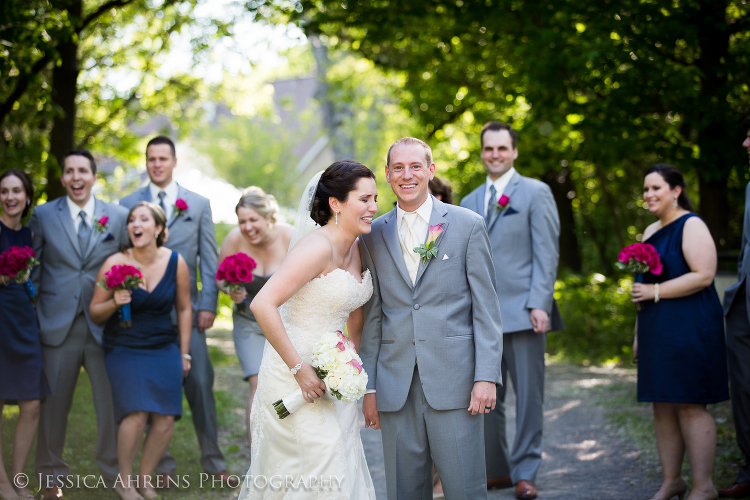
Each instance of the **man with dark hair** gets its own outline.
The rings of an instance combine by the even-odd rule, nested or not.
[[[743,457],[744,464],[740,467],[736,481],[732,486],[718,490],[720,498],[744,498],[750,496],[750,320],[748,314],[750,310],[750,296],[748,274],[750,270],[750,182],[746,188],[746,202],[744,216],[741,253],[739,258],[738,283],[726,289],[724,297],[724,309],[726,320],[726,343],[731,395],[731,402],[737,442]],[[744,122],[744,127],[748,131],[742,146],[747,150],[750,161],[750,116]]]
[[[542,436],[546,333],[564,328],[553,294],[559,258],[558,242],[560,227],[557,209],[551,190],[544,182],[519,175],[514,168],[514,160],[518,157],[517,133],[504,123],[490,122],[483,127],[481,134],[481,156],[487,172],[487,180],[462,200],[460,204],[484,217],[491,245],[497,283],[497,294],[502,314],[503,330],[502,385],[497,386],[497,405],[485,418],[485,448],[488,488],[516,485],[516,497],[520,499],[536,498],[535,477],[542,458],[541,440]],[[504,402],[507,385],[506,373],[510,375],[516,394],[516,434],[509,460],[506,440]]]
[[[96,164],[91,153],[85,150],[74,150],[64,156],[61,181],[68,195],[36,207],[28,224],[33,234],[33,247],[41,264],[32,271],[32,281],[39,292],[37,311],[44,363],[44,369],[53,393],[41,402],[36,458],[36,471],[41,477],[42,499],[62,498],[63,478],[71,473],[63,458],[67,422],[79,373],[82,365],[87,372],[91,383],[98,430],[96,453],[96,461],[103,477],[111,486],[118,474],[116,432],[111,391],[101,348],[103,325],[92,322],[89,312],[97,275],[106,258],[115,253],[128,241],[126,224],[127,210],[115,204],[103,202],[91,194],[96,178]],[[117,481],[114,486],[121,490],[122,483]]]
[[[177,184],[173,179],[173,172],[177,164],[174,144],[168,137],[158,136],[149,141],[146,150],[146,164],[150,180],[149,184],[120,200],[120,204],[129,209],[141,201],[153,202],[161,206],[167,216],[169,233],[165,246],[181,254],[188,265],[191,279],[191,300],[193,311],[193,326],[190,345],[191,369],[184,383],[184,390],[192,412],[193,421],[201,450],[201,464],[204,470],[231,487],[238,486],[238,480],[227,473],[225,460],[218,444],[218,426],[213,387],[214,374],[206,344],[205,331],[212,326],[216,315],[218,292],[214,278],[218,265],[218,255],[211,209],[209,200]],[[156,469],[159,474],[175,475],[176,460],[167,453]],[[202,284],[201,292],[197,286],[197,272],[199,268]]]

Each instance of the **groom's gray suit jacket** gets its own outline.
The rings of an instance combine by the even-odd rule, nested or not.
[[[37,309],[41,340],[44,345],[59,346],[65,340],[78,313],[84,311],[91,333],[99,344],[102,340],[103,324],[94,323],[89,317],[89,306],[92,299],[97,275],[105,260],[128,242],[126,222],[127,210],[115,204],[107,203],[95,198],[94,220],[98,220],[105,216],[109,217],[107,231],[93,231],[86,252],[83,256],[79,248],[78,237],[67,203],[67,198],[63,196],[48,203],[36,206],[28,224],[34,235],[33,247],[41,264],[32,271],[32,280],[39,293]]]
[[[360,236],[359,243],[363,267],[370,270],[373,280],[373,297],[364,307],[365,322],[360,351],[364,367],[369,375],[368,389],[376,389],[378,411],[397,412],[406,402],[416,361],[427,402],[435,410],[451,410],[468,407],[474,382],[483,380],[501,384],[502,325],[495,287],[495,276],[489,241],[482,218],[469,210],[445,204],[433,198],[433,208],[429,225],[443,224],[443,233],[437,238],[438,256],[420,264],[415,284],[411,283],[399,240],[396,209],[373,221],[371,233]]]

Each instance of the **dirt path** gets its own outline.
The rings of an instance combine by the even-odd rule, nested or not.
[[[616,500],[640,500],[648,498],[658,490],[658,481],[651,470],[638,459],[639,452],[625,441],[617,437],[605,418],[605,409],[594,402],[594,388],[606,384],[633,382],[631,371],[576,367],[562,364],[550,364],[547,373],[543,459],[536,481],[540,499],[591,500],[609,499]],[[385,485],[380,432],[362,428],[362,437],[370,471],[374,481],[378,500],[385,500]],[[515,401],[512,396],[508,401],[508,438],[511,443],[515,427]],[[489,491],[488,500],[515,498],[513,488]]]
[[[640,500],[650,498],[658,489],[659,482],[652,466],[647,466],[639,458],[640,452],[620,437],[607,421],[604,407],[596,403],[597,398],[601,399],[601,385],[634,383],[634,370],[591,368],[549,363],[547,367],[543,459],[537,478],[540,499],[547,500]],[[220,431],[222,448],[235,448],[228,456],[230,471],[245,471],[249,460],[249,449],[245,440],[244,407],[237,406],[228,418],[232,423]],[[361,433],[369,468],[375,485],[378,500],[386,500],[381,432],[365,429],[361,418]],[[241,380],[241,372],[238,364],[217,368],[216,387],[234,395],[237,401],[246,401],[247,384]],[[515,427],[515,401],[511,390],[508,402],[508,440],[512,443]],[[233,353],[231,333],[224,333],[209,341],[227,353]],[[488,500],[515,499],[513,488],[489,491]]]

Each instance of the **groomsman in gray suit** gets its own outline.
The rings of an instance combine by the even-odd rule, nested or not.
[[[89,316],[89,307],[94,291],[96,277],[106,258],[115,253],[128,241],[126,225],[127,210],[118,205],[104,202],[92,196],[91,191],[97,176],[96,164],[91,153],[85,150],[74,150],[63,158],[61,181],[67,192],[66,196],[36,207],[28,224],[33,234],[33,247],[41,264],[32,272],[32,280],[39,293],[37,311],[45,370],[52,392],[41,404],[36,456],[36,472],[42,476],[42,499],[62,498],[63,482],[59,479],[70,474],[70,469],[62,459],[68,418],[80,369],[84,367],[90,379],[97,422],[96,460],[103,478],[111,486],[118,474],[116,435],[112,398],[101,345],[104,325],[93,323]],[[102,217],[108,217],[106,224],[101,224]]]
[[[168,236],[164,246],[182,255],[189,268],[191,283],[191,301],[194,314],[190,349],[191,369],[184,384],[184,390],[190,406],[195,429],[201,449],[201,465],[205,471],[216,476],[226,484],[236,488],[238,480],[227,473],[225,460],[218,444],[218,426],[213,388],[214,374],[209,355],[204,332],[213,325],[216,314],[218,292],[214,278],[219,264],[211,208],[208,199],[182,187],[173,180],[173,171],[177,164],[174,143],[167,137],[159,136],[150,140],[146,149],[146,163],[150,180],[149,184],[120,200],[121,205],[130,208],[142,201],[154,202],[164,210],[167,217]],[[158,466],[157,471],[161,474],[175,475],[177,461],[167,453]],[[197,287],[197,272],[200,268],[202,288],[200,292]]]
[[[726,344],[728,356],[728,367],[730,380],[731,402],[737,442],[743,457],[744,464],[740,467],[736,482],[732,486],[718,490],[720,498],[744,498],[750,496],[750,320],[748,314],[750,310],[750,280],[747,279],[750,272],[750,182],[746,188],[746,202],[743,226],[742,247],[739,262],[739,274],[737,283],[726,289],[724,297],[724,309],[726,320]],[[747,149],[750,161],[750,117],[743,123],[748,132],[742,146]]]
[[[516,132],[501,122],[489,122],[481,131],[482,159],[487,172],[487,181],[463,199],[461,205],[484,217],[488,229],[497,281],[497,296],[502,313],[504,328],[502,369],[504,385],[498,385],[497,407],[485,417],[485,439],[488,488],[516,485],[516,497],[520,499],[536,498],[535,476],[541,461],[542,442],[546,333],[564,328],[553,294],[558,264],[560,224],[556,205],[550,188],[543,182],[522,176],[514,169],[514,161],[518,156]],[[504,404],[508,372],[516,394],[516,433],[509,461],[506,437]]]
[[[389,500],[432,498],[432,460],[440,474],[446,499],[487,499],[484,461],[483,418],[495,405],[496,385],[501,382],[502,328],[489,243],[482,218],[468,210],[442,203],[428,194],[428,183],[434,176],[435,166],[429,146],[418,139],[404,138],[393,144],[389,150],[385,174],[398,200],[397,207],[373,221],[371,233],[362,235],[359,242],[363,267],[370,270],[373,280],[373,297],[364,307],[365,322],[360,351],[364,367],[369,375],[368,390],[363,402],[365,425],[382,431],[387,493]],[[424,258],[413,250],[421,244],[431,245],[435,254]]]

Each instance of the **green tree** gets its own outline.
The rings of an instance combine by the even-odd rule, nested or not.
[[[721,249],[732,247],[737,238],[741,203],[730,203],[741,191],[746,168],[739,145],[743,130],[737,125],[750,108],[750,43],[750,7],[741,0],[703,0],[671,1],[609,0],[602,2],[515,0],[352,1],[306,0],[297,1],[251,0],[247,6],[264,19],[297,22],[306,32],[327,35],[329,45],[357,52],[380,67],[403,76],[400,104],[422,123],[422,135],[435,143],[435,150],[453,151],[452,181],[461,196],[480,183],[483,175],[478,159],[478,131],[483,122],[500,119],[511,123],[521,132],[521,164],[526,172],[550,182],[558,204],[562,220],[561,257],[570,269],[610,270],[617,247],[638,235],[638,228],[628,223],[646,215],[635,205],[644,167],[657,161],[674,162],[697,181],[701,212]]]
[[[201,22],[192,13],[199,0],[7,0],[0,14],[0,158],[4,168],[18,167],[33,173],[51,198],[62,194],[59,182],[59,158],[74,147],[89,147],[101,156],[113,156],[124,162],[136,161],[140,140],[134,130],[139,124],[161,113],[170,115],[172,125],[185,122],[198,113],[197,100],[206,90],[201,81],[186,75],[162,75],[159,70],[165,54],[169,53],[175,35],[193,27],[193,53],[197,54],[208,46],[208,38],[229,35],[230,24],[215,20]]]

